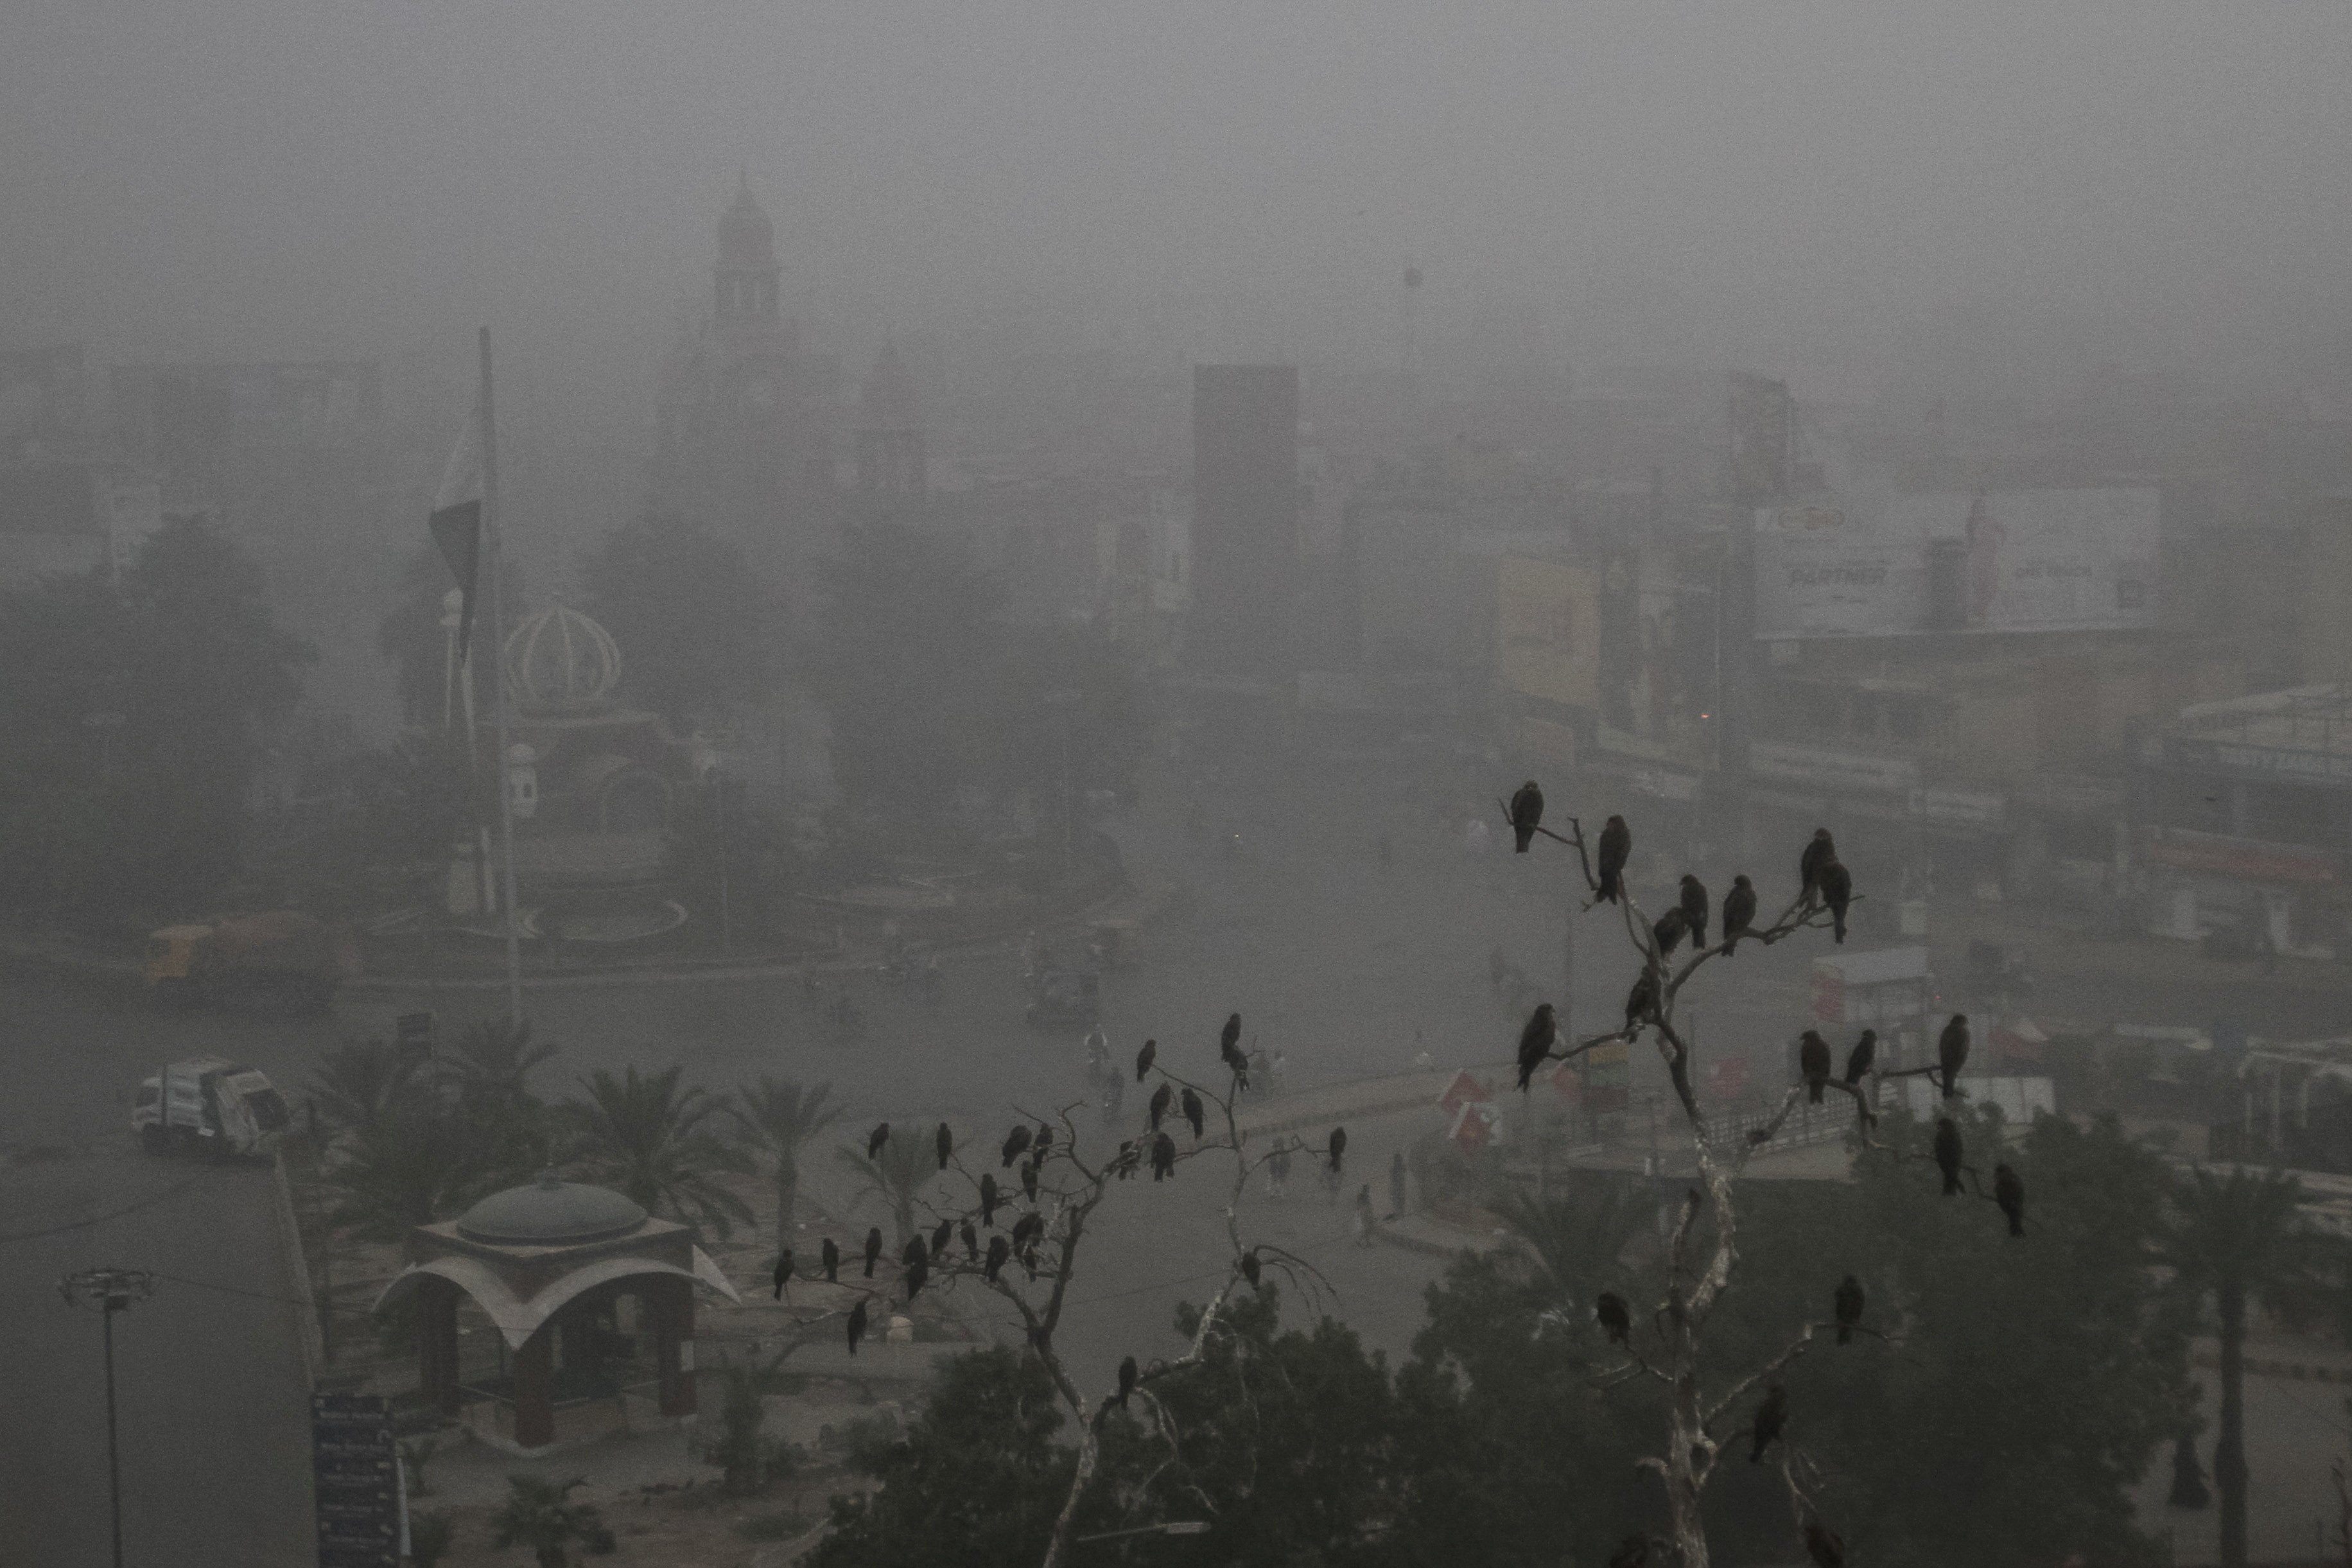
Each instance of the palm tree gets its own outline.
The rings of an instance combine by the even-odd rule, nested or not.
[[[497,1167],[482,1143],[478,1129],[440,1104],[420,1098],[383,1112],[352,1132],[324,1173],[324,1182],[341,1196],[332,1219],[372,1239],[402,1240],[412,1227],[449,1217],[496,1181]]]
[[[1559,1195],[1537,1198],[1507,1187],[1487,1200],[1493,1210],[1565,1299],[1589,1297],[1596,1284],[1623,1273],[1618,1259],[1633,1238],[1656,1224],[1657,1202],[1652,1186],[1601,1173],[1572,1173]]]
[[[501,1550],[520,1545],[532,1549],[539,1568],[568,1568],[568,1548],[576,1542],[593,1551],[610,1550],[611,1533],[593,1505],[572,1501],[569,1493],[585,1483],[583,1478],[559,1483],[530,1475],[511,1475],[508,1498],[490,1521],[493,1546]]]
[[[892,1136],[875,1159],[868,1159],[862,1149],[845,1145],[836,1149],[836,1162],[860,1182],[859,1196],[870,1194],[879,1197],[890,1210],[900,1246],[918,1232],[916,1212],[923,1187],[939,1172],[935,1149],[929,1140],[914,1136]]]
[[[310,1078],[310,1099],[318,1117],[337,1132],[362,1132],[406,1099],[416,1086],[413,1064],[404,1058],[394,1047],[381,1040],[348,1043],[327,1054]]]
[[[464,1100],[501,1106],[530,1101],[528,1075],[561,1051],[557,1043],[533,1041],[533,1026],[528,1019],[515,1020],[502,1017],[470,1024],[453,1043],[446,1068]]]
[[[757,1086],[740,1089],[736,1098],[726,1102],[727,1110],[739,1125],[740,1140],[772,1162],[777,1203],[778,1247],[790,1247],[798,1178],[797,1153],[809,1139],[837,1120],[843,1110],[838,1104],[827,1105],[831,1084],[824,1082],[805,1090],[797,1081],[762,1076]]]
[[[587,1097],[567,1106],[576,1128],[574,1155],[590,1175],[610,1184],[647,1209],[728,1236],[733,1221],[752,1219],[749,1207],[713,1178],[720,1172],[751,1172],[749,1157],[703,1127],[722,1104],[698,1087],[680,1090],[681,1066],[642,1076],[633,1065],[619,1078],[600,1069],[581,1081]]]
[[[2242,1363],[2248,1303],[2252,1300],[2273,1312],[2292,1313],[2307,1305],[2317,1278],[2319,1237],[2304,1224],[2299,1213],[2300,1185],[2294,1176],[2275,1170],[2261,1173],[2239,1165],[2223,1177],[2199,1166],[2174,1190],[2175,1220],[2166,1250],[2181,1283],[2199,1299],[2210,1292],[2219,1321],[2220,1406],[2212,1471],[2219,1500],[2219,1547],[2221,1568],[2243,1568],[2246,1562],[2246,1496],[2248,1475],[2243,1447]]]

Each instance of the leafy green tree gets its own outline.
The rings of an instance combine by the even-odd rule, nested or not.
[[[581,1082],[585,1096],[569,1104],[574,1131],[574,1156],[591,1178],[612,1186],[649,1210],[729,1236],[732,1223],[753,1217],[742,1201],[715,1179],[722,1173],[749,1172],[751,1160],[705,1125],[723,1104],[698,1087],[680,1089],[682,1067],[677,1066],[642,1076],[633,1065],[617,1077],[600,1068]]]
[[[722,1489],[732,1495],[750,1495],[793,1472],[793,1453],[790,1445],[765,1433],[765,1394],[775,1383],[783,1360],[797,1347],[797,1342],[764,1360],[755,1354],[729,1359],[720,1366],[723,1389],[718,1435],[704,1451],[704,1458],[722,1470]]]
[[[430,1510],[418,1510],[410,1515],[410,1561],[415,1568],[436,1568],[455,1546],[455,1521],[446,1513]]]
[[[935,1150],[929,1139],[912,1135],[913,1129],[895,1134],[871,1160],[861,1148],[844,1145],[836,1149],[836,1163],[859,1182],[858,1196],[875,1196],[888,1209],[894,1223],[897,1243],[901,1246],[919,1229],[918,1213],[926,1186],[939,1172]]]
[[[1051,812],[1092,787],[1129,788],[1148,732],[1150,709],[1131,656],[1102,630],[1014,626],[1003,621],[1002,590],[956,542],[897,523],[875,522],[853,531],[828,573],[824,644],[809,658],[814,689],[831,721],[833,767],[849,798],[870,812],[917,824],[944,815],[966,784],[992,790],[1032,789]]]
[[[493,1545],[500,1551],[520,1545],[532,1550],[538,1568],[568,1568],[570,1546],[578,1543],[592,1552],[611,1551],[613,1537],[593,1505],[572,1501],[570,1493],[586,1483],[583,1477],[559,1483],[529,1475],[513,1475],[509,1478],[509,1495],[490,1521]]]
[[[152,536],[118,584],[104,574],[43,581],[0,594],[0,729],[11,741],[0,752],[0,898],[53,915],[100,920],[184,910],[209,900],[240,867],[252,782],[264,750],[299,695],[301,669],[316,653],[273,622],[260,570],[202,519],[175,518]]]
[[[2309,1312],[2326,1276],[2323,1241],[2304,1221],[2299,1209],[2300,1185],[2294,1176],[2276,1171],[2260,1173],[2239,1165],[2223,1175],[2200,1166],[2173,1186],[2175,1218],[2166,1252],[2181,1284],[2200,1297],[2210,1295],[2218,1320],[2220,1402],[2212,1469],[2218,1505],[2219,1547],[2222,1568],[2242,1568],[2246,1562],[2246,1494],[2249,1477],[2243,1444],[2243,1351],[2249,1306],[2257,1304],[2289,1319]]]
[[[874,1491],[831,1500],[834,1529],[806,1560],[815,1568],[1029,1568],[1040,1560],[1070,1484],[1075,1460],[1070,1449],[1053,1441],[1063,1423],[1051,1377],[1034,1356],[996,1347],[957,1357],[941,1364],[920,1414],[898,1438],[867,1440],[852,1450],[853,1466],[880,1484]]]
[[[682,724],[761,699],[769,689],[766,668],[774,611],[769,592],[739,547],[680,516],[646,516],[613,531],[581,561],[587,611],[612,633],[624,656],[624,686],[634,700]]]
[[[798,1081],[762,1075],[756,1085],[742,1088],[725,1104],[745,1145],[770,1162],[777,1200],[779,1248],[791,1246],[799,1173],[798,1154],[808,1140],[836,1121],[844,1110],[839,1104],[827,1104],[832,1090],[829,1082],[804,1089]]]

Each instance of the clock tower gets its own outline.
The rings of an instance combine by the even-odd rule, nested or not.
[[[836,523],[831,450],[839,374],[834,360],[804,352],[796,322],[782,314],[775,227],[743,175],[718,224],[709,310],[669,355],[662,370],[650,510],[700,524],[742,547],[755,567],[796,605]]]

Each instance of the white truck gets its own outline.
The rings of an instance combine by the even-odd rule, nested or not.
[[[283,1098],[260,1070],[216,1058],[197,1058],[172,1064],[141,1084],[132,1110],[131,1126],[148,1152],[201,1152],[217,1159],[269,1154],[290,1122],[290,1114]]]

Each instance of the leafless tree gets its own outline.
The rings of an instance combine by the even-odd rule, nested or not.
[[[1706,1568],[1709,1559],[1699,1504],[1720,1458],[1722,1424],[1787,1367],[1804,1355],[1829,1322],[1807,1322],[1786,1347],[1720,1392],[1711,1393],[1701,1384],[1700,1351],[1706,1324],[1731,1283],[1738,1260],[1736,1212],[1732,1184],[1750,1155],[1774,1137],[1807,1089],[1792,1085],[1774,1115],[1742,1137],[1727,1138],[1710,1128],[1696,1099],[1693,1043],[1676,1020],[1683,990],[1709,961],[1731,951],[1732,938],[1697,947],[1677,963],[1664,952],[1622,876],[1616,910],[1643,965],[1620,1028],[1548,1049],[1545,1059],[1574,1059],[1601,1045],[1654,1040],[1683,1110],[1700,1184],[1688,1191],[1669,1236],[1664,1292],[1648,1322],[1659,1346],[1653,1360],[1629,1341],[1624,1363],[1600,1375],[1603,1387],[1647,1377],[1663,1386],[1668,1395],[1668,1431],[1664,1453],[1640,1460],[1664,1482],[1673,1523],[1675,1550],[1683,1568]],[[1769,946],[1831,922],[1827,910],[1801,894],[1770,924],[1737,934],[1738,944]],[[1874,1123],[1874,1073],[1862,1084],[1849,1084],[1832,1073],[1824,1085],[1853,1099],[1860,1134],[1868,1142]],[[1600,889],[1580,822],[1570,817],[1569,834],[1538,831],[1573,850],[1591,899],[1585,912],[1600,902]],[[1783,1471],[1801,1521],[1820,1519],[1794,1468],[1784,1463]],[[1698,1225],[1703,1215],[1710,1221],[1711,1237],[1702,1242]]]
[[[970,1280],[1009,1302],[1023,1324],[1028,1350],[1039,1359],[1077,1430],[1077,1460],[1069,1492],[1055,1520],[1044,1561],[1045,1568],[1058,1568],[1069,1559],[1079,1511],[1098,1468],[1102,1421],[1113,1407],[1125,1404],[1117,1389],[1092,1394],[1083,1388],[1062,1353],[1057,1339],[1090,1221],[1118,1182],[1176,1178],[1176,1169],[1215,1154],[1229,1158],[1233,1173],[1223,1213],[1228,1258],[1222,1281],[1202,1309],[1184,1352],[1139,1366],[1130,1398],[1141,1402],[1149,1425],[1174,1448],[1180,1438],[1165,1407],[1152,1393],[1153,1385],[1199,1364],[1223,1325],[1225,1310],[1237,1287],[1254,1287],[1265,1272],[1277,1273],[1315,1291],[1325,1287],[1319,1272],[1294,1253],[1269,1244],[1244,1245],[1238,1215],[1238,1204],[1252,1174],[1273,1152],[1273,1145],[1253,1155],[1237,1123],[1232,1089],[1222,1094],[1155,1066],[1150,1074],[1157,1082],[1200,1097],[1206,1136],[1184,1139],[1172,1131],[1187,1125],[1172,1110],[1163,1124],[1175,1144],[1171,1164],[1155,1170],[1152,1131],[1119,1143],[1106,1158],[1083,1153],[1070,1105],[1045,1118],[1025,1117],[1023,1126],[1053,1128],[1054,1135],[1038,1164],[1036,1199],[1025,1201],[1022,1184],[1011,1187],[1012,1226],[1028,1226],[1024,1241],[998,1268],[968,1257],[930,1259],[929,1273],[943,1282]],[[970,1192],[978,1194],[980,1178],[966,1169],[960,1151],[950,1164]],[[934,1209],[935,1215],[961,1220],[978,1216],[976,1201],[954,1209]],[[1307,1152],[1329,1159],[1329,1143]]]

